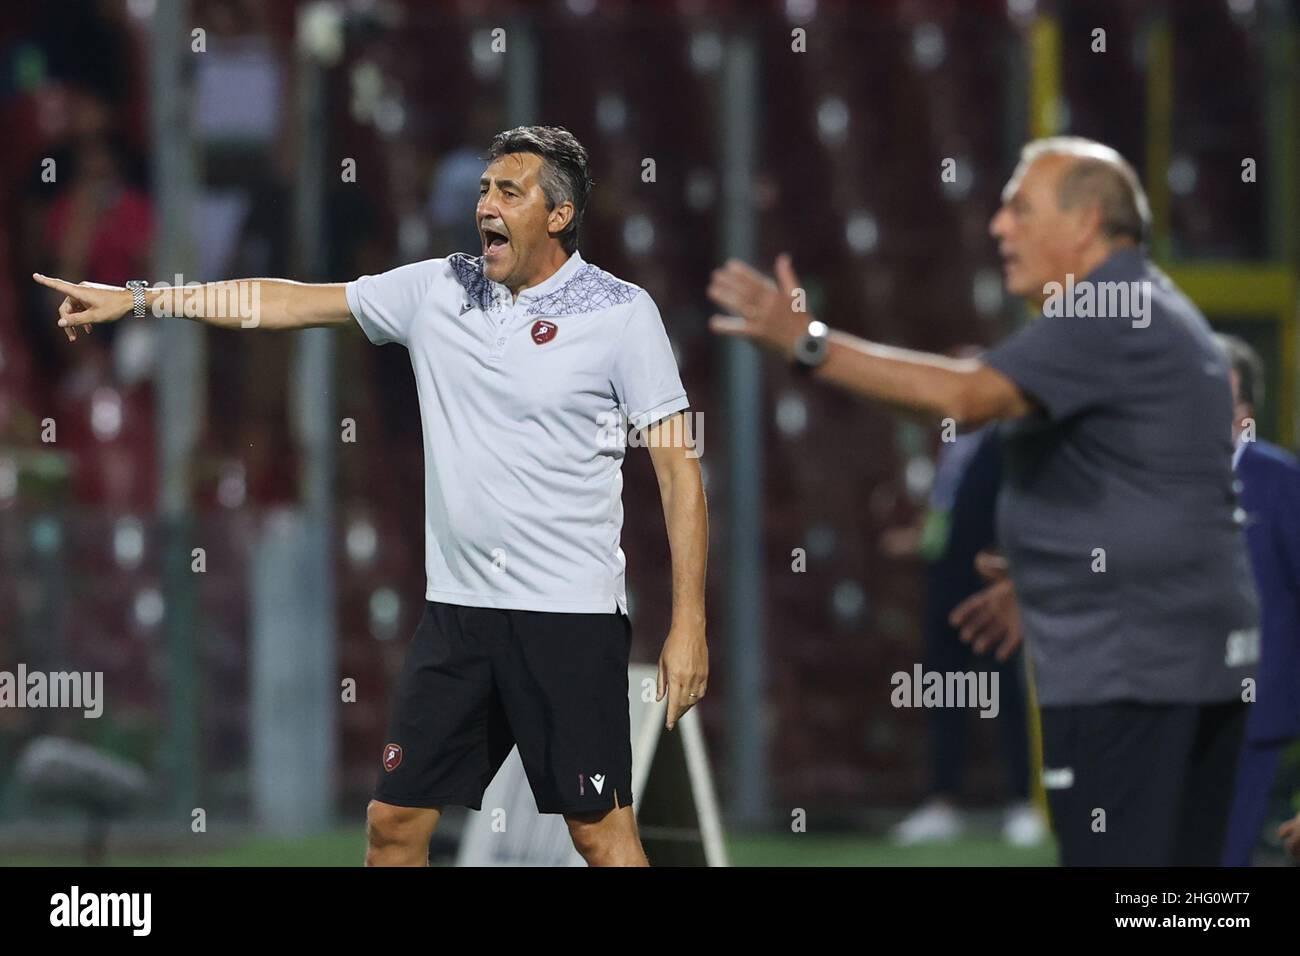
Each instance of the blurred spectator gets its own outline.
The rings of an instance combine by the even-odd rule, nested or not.
[[[1256,698],[1249,711],[1245,740],[1237,766],[1236,783],[1223,859],[1224,866],[1249,866],[1267,813],[1281,755],[1300,735],[1300,537],[1300,467],[1293,455],[1252,435],[1255,416],[1263,401],[1263,364],[1253,349],[1239,337],[1221,335],[1217,338],[1232,362],[1234,464],[1240,486],[1240,504],[1247,514],[1246,537],[1261,605],[1259,662]]]
[[[1028,745],[1024,694],[1022,686],[1023,662],[1018,652],[1006,661],[983,663],[960,638],[948,619],[953,609],[983,585],[975,567],[976,554],[994,544],[994,518],[1001,471],[1001,451],[995,428],[987,428],[957,435],[954,441],[941,446],[928,507],[915,549],[926,561],[923,613],[924,667],[927,672],[966,672],[985,666],[998,669],[1000,709],[997,718],[1008,804],[1003,821],[1003,838],[1021,847],[1041,842],[1046,834],[1045,824],[1028,799]],[[969,714],[965,709],[940,707],[930,711],[930,785],[927,799],[892,830],[892,839],[903,846],[956,839],[966,828],[957,804],[966,770],[966,738]]]
[[[51,204],[47,220],[48,246],[55,274],[87,275],[94,281],[117,285],[144,275],[147,269],[153,228],[151,205],[145,193],[129,184],[124,175],[120,150],[108,136],[100,134],[83,138],[74,144],[71,166],[71,184]]]
[[[486,146],[501,127],[498,122],[498,111],[485,104],[478,104],[471,115],[466,140],[442,156],[436,168],[428,202],[429,217],[434,230],[433,245],[435,255],[444,256],[456,251],[477,255],[481,252],[481,242],[474,215],[474,207],[477,200],[480,180],[486,165],[483,157]]]

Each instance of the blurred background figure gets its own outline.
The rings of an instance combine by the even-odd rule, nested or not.
[[[433,230],[433,247],[446,252],[459,251],[474,255],[480,250],[480,237],[475,227],[472,210],[467,211],[467,202],[477,196],[484,165],[484,147],[502,126],[498,118],[499,112],[485,101],[473,105],[466,139],[442,154],[438,160],[431,187],[428,203],[429,220]]]
[[[948,617],[957,606],[985,585],[976,568],[976,555],[995,544],[994,520],[1001,472],[1001,452],[996,428],[988,427],[957,434],[939,445],[934,477],[922,523],[916,528],[895,529],[881,540],[891,554],[918,554],[924,562],[922,625],[925,671],[962,672],[993,668],[999,671],[1000,711],[991,721],[996,725],[1004,789],[1003,838],[1014,846],[1031,846],[1047,838],[1045,822],[1029,800],[1029,743],[1025,703],[1023,657],[1017,650],[1006,661],[977,656],[960,638]],[[935,708],[927,713],[929,790],[923,803],[892,829],[891,838],[901,845],[948,841],[960,836],[967,828],[959,803],[965,779],[968,729],[976,718],[961,708]],[[954,357],[975,357],[981,351],[974,346],[952,351]]]
[[[1260,600],[1260,655],[1255,698],[1248,712],[1245,741],[1239,761],[1223,863],[1228,866],[1250,866],[1267,818],[1274,812],[1275,785],[1281,756],[1300,736],[1300,468],[1294,455],[1256,436],[1257,416],[1264,405],[1264,365],[1258,354],[1240,337],[1220,334],[1218,340],[1232,363],[1234,465],[1240,488],[1240,505],[1246,516],[1246,538]]]

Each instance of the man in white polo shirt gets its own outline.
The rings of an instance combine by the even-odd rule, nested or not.
[[[107,288],[36,277],[65,295],[60,323],[72,340],[78,329],[150,308],[158,315],[182,314],[222,327],[296,328],[357,322],[374,344],[399,343],[409,349],[421,408],[425,464],[426,609],[405,661],[368,819],[368,865],[421,865],[444,805],[481,806],[482,794],[513,745],[518,746],[539,810],[564,814],[578,851],[593,865],[646,865],[632,812],[627,670],[630,645],[621,547],[623,440],[611,440],[611,419],[645,433],[661,492],[673,563],[673,623],[660,658],[658,698],[668,697],[668,727],[705,695],[708,668],[703,600],[707,537],[706,508],[696,451],[665,438],[689,433],[679,418],[689,405],[658,310],[647,292],[584,261],[576,247],[590,185],[586,150],[563,128],[522,127],[499,134],[491,145],[476,212],[484,254],[427,260],[344,284],[309,285],[266,279],[213,284],[207,295],[173,288]],[[219,303],[257,302],[256,316],[194,314]]]

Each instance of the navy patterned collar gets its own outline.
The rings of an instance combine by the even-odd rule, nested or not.
[[[464,290],[470,305],[486,312],[494,307],[494,284],[484,275],[482,257],[474,257],[459,252],[448,256],[447,260],[458,282]]]
[[[557,271],[537,286],[523,290],[519,295],[520,302],[527,303],[527,314],[552,317],[581,314],[608,308],[631,301],[641,290],[588,263],[576,251]],[[448,257],[448,261],[471,304],[486,312],[511,299],[506,287],[487,278],[484,273],[482,257],[472,257],[463,253],[456,253]]]

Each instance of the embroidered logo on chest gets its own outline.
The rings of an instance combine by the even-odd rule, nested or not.
[[[558,326],[553,322],[543,320],[539,320],[532,325],[531,332],[531,336],[536,345],[542,345],[552,340],[556,335],[558,331]]]

